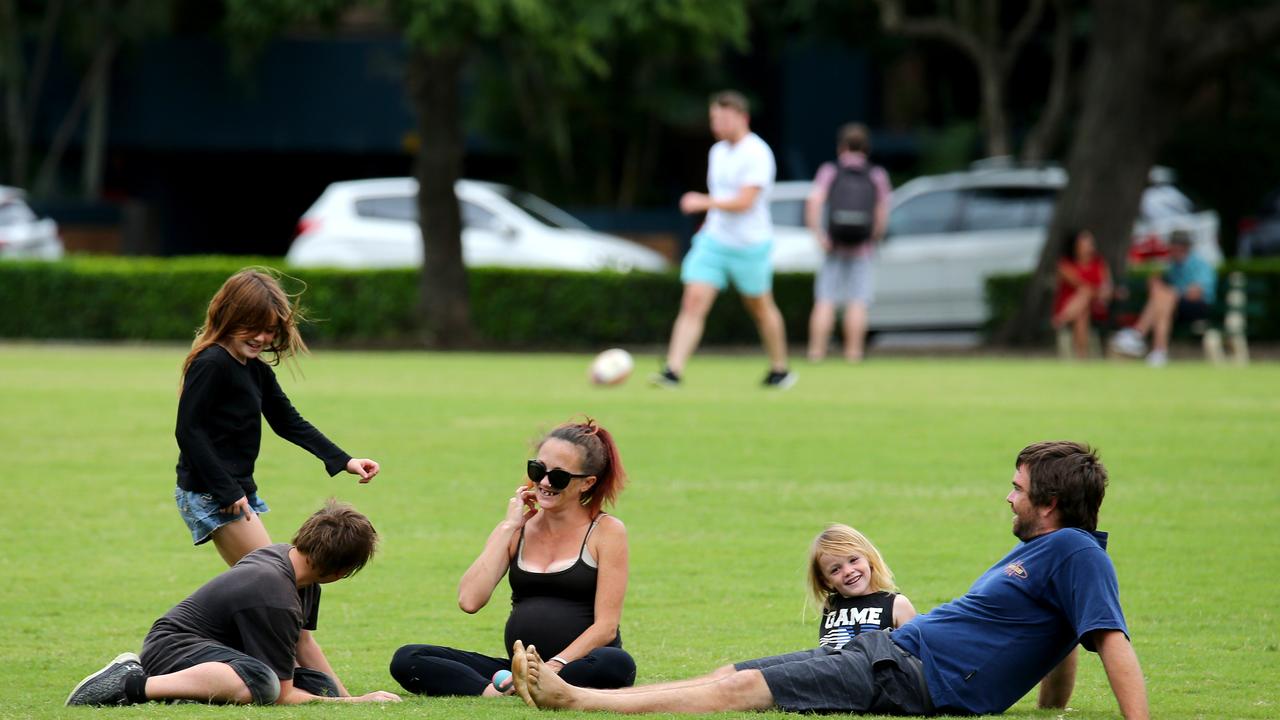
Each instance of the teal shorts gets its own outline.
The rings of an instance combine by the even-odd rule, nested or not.
[[[682,263],[681,278],[683,283],[707,283],[723,291],[731,281],[740,294],[751,297],[763,295],[771,291],[772,281],[771,250],[772,240],[744,248],[727,246],[703,231],[694,235],[692,247]]]

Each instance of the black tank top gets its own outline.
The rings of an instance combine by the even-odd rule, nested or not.
[[[524,540],[522,530],[515,557],[510,564],[508,578],[512,593],[512,609],[505,627],[505,646],[509,654],[515,640],[519,639],[526,645],[535,645],[544,660],[560,653],[594,622],[594,606],[598,573],[597,568],[588,565],[583,557],[587,541],[598,520],[598,516],[588,528],[574,564],[566,569],[554,572],[531,572],[518,567]],[[620,631],[608,646],[621,647]]]
[[[893,628],[893,610],[896,593],[881,591],[862,596],[854,597],[846,597],[835,595],[828,601],[829,609],[824,610],[822,620],[819,627],[819,645],[841,648],[857,634]]]

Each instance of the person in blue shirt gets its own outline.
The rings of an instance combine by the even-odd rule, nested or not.
[[[1131,327],[1119,331],[1113,340],[1113,348],[1120,353],[1137,357],[1146,354],[1147,363],[1156,368],[1168,363],[1168,344],[1172,327],[1176,324],[1185,324],[1209,318],[1216,295],[1216,271],[1208,262],[1191,251],[1192,240],[1188,232],[1179,230],[1172,232],[1170,242],[1170,265],[1165,272],[1151,277],[1148,286],[1148,300],[1137,322]],[[1148,354],[1144,338],[1151,334],[1151,349]]]
[[[964,596],[916,617],[896,631],[861,633],[840,649],[824,647],[725,666],[700,678],[617,690],[593,690],[573,687],[545,665],[535,647],[514,646],[512,670],[518,695],[531,707],[636,712],[692,713],[779,709],[786,711],[916,715],[1001,713],[1040,683],[1039,704],[1045,708],[1065,708],[1074,688],[1078,645],[1100,655],[1112,690],[1125,719],[1149,717],[1143,676],[1121,611],[1115,569],[1105,552],[1106,534],[1095,530],[1108,476],[1095,451],[1080,443],[1057,441],[1032,444],[1018,454],[1008,501],[1013,513],[1013,531],[1021,543],[982,574]]]

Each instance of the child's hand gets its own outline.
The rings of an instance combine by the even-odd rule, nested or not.
[[[379,465],[375,460],[360,458],[352,458],[347,464],[346,471],[360,477],[360,483],[367,483],[377,475],[380,469]]]
[[[238,501],[225,508],[221,508],[220,512],[231,515],[241,515],[246,522],[251,521],[255,513],[251,507],[246,496],[242,496]]]

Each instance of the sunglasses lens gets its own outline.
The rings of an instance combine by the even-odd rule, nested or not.
[[[540,462],[536,460],[530,460],[527,464],[527,474],[530,480],[535,483],[539,482],[547,473],[545,466]]]
[[[561,469],[556,469],[547,472],[547,477],[550,485],[556,490],[564,490],[569,484],[572,478],[570,473]]]

